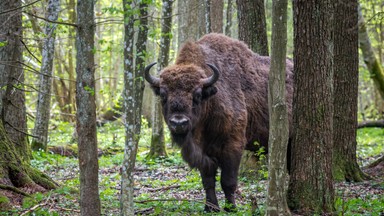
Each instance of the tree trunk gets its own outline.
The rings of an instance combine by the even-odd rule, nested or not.
[[[226,18],[225,29],[225,35],[229,36],[230,38],[231,36],[232,20],[232,16],[233,12],[232,7],[233,9],[233,1],[231,0],[227,0]]]
[[[153,97],[153,101],[152,124],[152,134],[150,151],[147,157],[155,158],[167,155],[165,146],[164,137],[164,125],[161,105],[157,97]],[[164,0],[162,8],[162,29],[160,43],[160,50],[158,60],[158,64],[157,71],[160,71],[169,64],[169,55],[170,45],[172,34],[171,30],[172,22],[172,8],[173,0]]]
[[[76,60],[76,69],[77,73],[76,86],[76,103],[78,108],[76,116],[77,122],[78,145],[79,155],[80,179],[80,205],[81,215],[92,215],[96,216],[101,214],[98,184],[98,158],[97,145],[96,124],[95,85],[94,42],[95,27],[94,18],[94,0],[78,0],[77,5],[77,28],[76,47],[77,51]]]
[[[329,0],[320,1],[312,0],[299,0],[293,2],[294,24],[294,45],[295,49],[294,58],[295,69],[294,74],[294,80],[295,86],[293,100],[293,126],[291,172],[288,195],[289,205],[292,211],[299,214],[310,215],[317,213],[327,214],[333,212],[334,191],[332,173],[333,125],[333,96],[332,92],[333,74],[333,1]]]
[[[268,161],[268,190],[266,215],[291,215],[287,205],[286,194],[288,176],[286,164],[287,164],[287,150],[289,135],[289,124],[286,100],[286,90],[285,86],[286,76],[286,57],[287,35],[287,0],[273,0],[272,17],[272,36],[271,59],[271,66],[269,76],[268,94],[270,127],[268,150],[269,154]]]
[[[177,8],[178,8],[178,48],[189,39],[196,40],[202,36],[205,32],[205,20],[204,15],[205,13],[204,4],[201,4],[201,0],[193,0],[185,1],[179,0]],[[204,31],[201,30],[204,29]]]
[[[245,42],[252,50],[260,55],[265,56],[269,56],[268,47],[268,43],[266,27],[266,22],[264,4],[264,0],[237,0],[238,13],[239,27],[239,39]]]
[[[135,165],[136,157],[141,126],[141,109],[144,86],[142,73],[144,68],[146,48],[147,30],[147,3],[139,3],[140,13],[139,15],[140,25],[138,36],[138,40],[136,44],[136,52],[141,54],[140,56],[134,55],[133,51],[135,18],[134,13],[132,13],[132,9],[136,8],[135,1],[129,0],[123,0],[124,16],[124,31],[125,29],[124,41],[124,112],[126,116],[125,123],[125,143],[124,156],[122,168],[121,193],[120,203],[121,215],[134,215],[133,194],[134,191],[133,186],[134,182],[133,173]],[[133,61],[135,60],[136,68],[134,66]],[[136,60],[132,57],[136,56]]]
[[[338,136],[334,136],[333,169],[333,176],[335,180],[342,181],[363,181],[366,175],[360,169],[357,163],[356,152],[357,107],[358,89],[358,29],[357,25],[358,19],[358,0],[335,1],[334,38],[334,110],[333,125],[334,133]]]
[[[48,176],[41,172],[31,167],[27,160],[23,159],[18,153],[13,142],[9,139],[9,135],[6,133],[3,123],[0,117],[0,162],[0,196],[10,196],[14,197],[17,193],[21,199],[23,196],[27,196],[30,194],[38,192],[44,192],[48,190],[56,188],[57,184],[51,180]],[[0,205],[0,211],[4,211]]]
[[[373,80],[376,87],[379,91],[382,98],[384,99],[384,71],[380,64],[380,61],[377,59],[369,37],[368,34],[366,27],[366,23],[363,16],[361,11],[361,7],[359,5],[358,15],[359,13],[359,31],[358,35],[359,45],[362,52],[363,53],[364,61],[370,73],[372,80]]]
[[[51,88],[52,84],[53,66],[53,62],[55,46],[55,31],[57,24],[51,23],[46,23],[45,29],[45,33],[46,37],[43,43],[42,58],[43,56],[42,62],[40,79],[38,96],[36,117],[35,120],[35,125],[33,133],[34,137],[31,145],[33,150],[43,149],[45,152],[47,148],[48,126],[50,116]],[[48,3],[47,10],[46,19],[53,21],[57,20],[60,7],[60,0],[50,0]]]
[[[210,5],[209,9],[210,11],[209,16],[211,25],[210,26],[210,32],[221,33],[223,33],[223,14],[224,4],[224,0],[208,0],[210,1]]]
[[[31,167],[29,163],[29,159],[30,149],[28,145],[25,132],[26,132],[25,99],[22,87],[24,79],[22,68],[19,64],[22,58],[21,40],[22,32],[22,18],[21,9],[11,10],[21,7],[21,1],[16,1],[6,0],[1,3],[1,11],[11,11],[7,13],[0,14],[0,42],[4,43],[0,48],[0,145],[0,197],[9,196],[16,194],[22,196],[37,192],[42,192],[56,187],[55,183],[47,176]],[[14,131],[6,131],[5,125],[10,129]],[[14,121],[20,121],[16,125]],[[19,143],[12,143],[19,140]]]
[[[28,143],[26,117],[25,97],[24,88],[24,72],[21,64],[22,62],[22,28],[22,18],[21,9],[0,15],[0,42],[4,42],[4,46],[0,46],[0,99],[1,97],[0,106],[1,115],[3,118],[4,126],[19,155],[24,159],[29,159],[31,156],[31,152]],[[21,1],[17,0],[17,1],[6,0],[2,2],[2,10],[5,11],[21,7]]]

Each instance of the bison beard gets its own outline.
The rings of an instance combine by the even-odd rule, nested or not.
[[[221,167],[221,185],[225,195],[227,204],[225,210],[230,211],[235,209],[235,191],[237,187],[237,177],[242,153],[245,148],[256,152],[257,148],[253,143],[257,142],[267,150],[269,121],[268,110],[268,73],[270,65],[270,58],[260,56],[254,53],[243,43],[220,34],[208,34],[196,42],[187,42],[180,50],[175,65],[169,66],[162,70],[159,78],[151,76],[148,71],[155,63],[145,67],[145,78],[150,84],[155,94],[161,97],[164,118],[171,132],[172,138],[181,148],[182,157],[191,167],[199,169],[206,194],[206,211],[219,211],[219,207],[215,192],[217,168]],[[287,105],[290,123],[291,119],[293,84],[293,63],[287,59],[287,73],[286,85]]]

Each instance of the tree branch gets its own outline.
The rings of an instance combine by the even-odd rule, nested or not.
[[[15,130],[28,136],[29,136],[36,138],[40,138],[37,136],[35,136],[31,134],[25,132],[19,129],[18,129],[8,122],[6,120],[5,124],[9,125],[11,128]]]
[[[56,21],[52,21],[43,17],[38,16],[33,14],[26,11],[23,11],[23,13],[27,14],[36,18],[43,20],[47,22],[52,23],[63,25],[65,25],[75,27],[77,28],[78,26],[77,24],[62,22]]]
[[[11,9],[6,11],[0,12],[0,15],[11,12],[16,10],[21,9],[25,7],[27,7],[36,3],[42,0],[37,0],[33,2],[17,8]]]
[[[375,127],[384,128],[384,120],[380,120],[376,121],[364,121],[359,123],[357,128],[359,129],[362,128],[371,127]]]

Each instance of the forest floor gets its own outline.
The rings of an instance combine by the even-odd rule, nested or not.
[[[167,146],[168,157],[161,159],[147,159],[146,156],[149,150],[149,137],[142,136],[134,175],[135,181],[135,207],[138,215],[199,215],[203,214],[205,194],[202,188],[200,176],[198,172],[189,168],[182,160],[178,150],[170,145]],[[44,194],[36,194],[30,198],[25,198],[22,203],[17,204],[13,210],[0,213],[0,215],[80,215],[79,200],[79,173],[77,157],[39,152],[35,152],[32,166],[44,171],[62,186],[57,189]],[[384,181],[383,170],[380,171],[374,180],[356,183],[348,182],[335,183],[336,215],[384,215]],[[105,146],[104,154],[99,157],[99,187],[103,215],[118,215],[121,177],[120,172],[123,156],[121,152],[122,143],[120,138],[116,138],[116,134],[108,134],[107,137],[99,136],[99,142],[109,144]],[[236,199],[238,206],[238,212],[229,214],[224,212],[215,213],[211,215],[252,215],[252,210],[255,210],[253,215],[264,215],[264,205],[266,196],[267,180],[267,171],[265,166],[261,166],[262,168],[251,175],[240,176]],[[382,138],[374,139],[371,144],[358,145],[359,163],[364,166],[379,157],[384,145],[384,129],[378,132]],[[218,200],[222,208],[224,204],[224,195],[218,182],[217,187]],[[360,133],[358,138],[367,141],[367,137]],[[373,132],[369,131],[367,136],[371,136]],[[110,129],[106,128],[105,133]],[[103,129],[99,132],[103,134]]]

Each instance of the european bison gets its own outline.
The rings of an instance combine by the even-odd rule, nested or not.
[[[220,34],[208,34],[196,42],[186,42],[179,52],[175,65],[169,66],[163,69],[159,78],[150,75],[149,71],[155,62],[145,68],[145,78],[150,84],[156,95],[160,96],[165,120],[170,130],[172,138],[181,148],[182,158],[193,168],[197,168],[200,172],[206,195],[206,211],[218,210],[219,208],[215,192],[215,178],[218,167],[221,167],[221,178],[220,182],[228,204],[225,210],[233,210],[235,206],[234,194],[237,187],[237,176],[242,153],[245,148],[254,151],[259,147],[255,143],[256,141],[267,149],[269,121],[268,110],[268,75],[270,64],[270,58],[261,56],[252,52],[244,43]],[[291,107],[293,88],[293,82],[292,77],[293,65],[291,61],[287,60],[287,76],[286,85],[288,110],[291,117]]]

